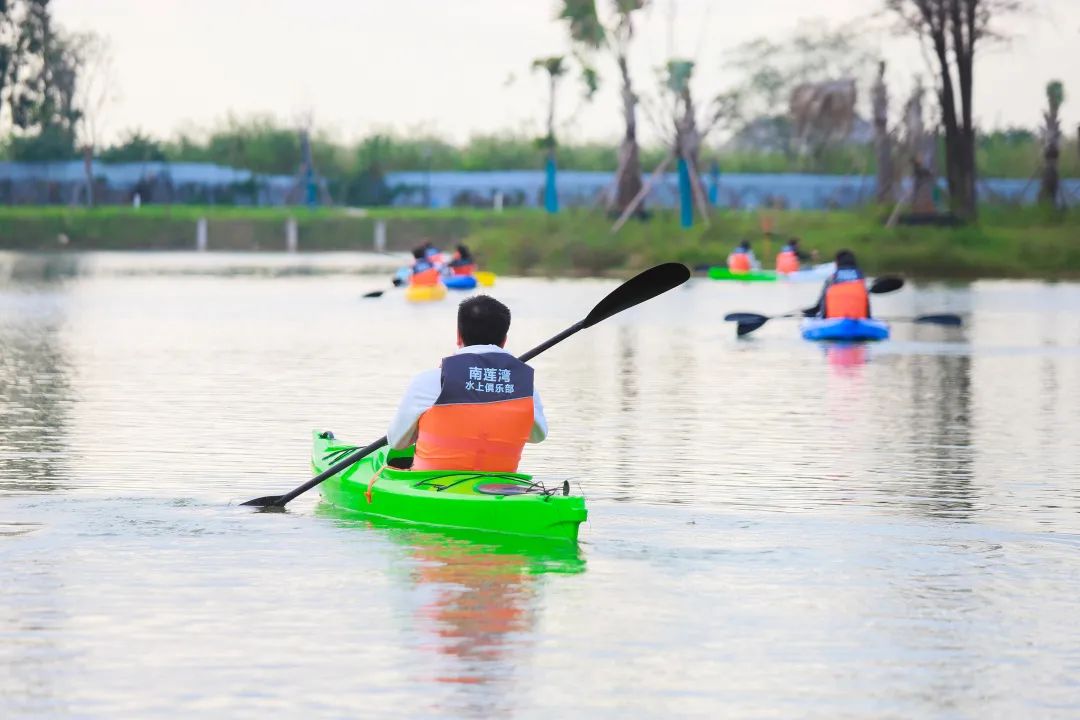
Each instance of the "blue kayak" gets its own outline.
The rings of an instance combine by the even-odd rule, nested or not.
[[[475,277],[471,275],[449,275],[442,278],[445,286],[450,289],[465,290],[469,290],[474,289],[477,285],[477,281]]]
[[[884,340],[889,337],[889,327],[887,323],[872,319],[830,318],[808,318],[803,320],[801,330],[803,338],[809,340],[842,341],[867,341]]]

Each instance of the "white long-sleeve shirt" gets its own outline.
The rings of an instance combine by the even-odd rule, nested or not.
[[[417,374],[410,383],[387,432],[388,444],[392,449],[406,449],[417,441],[419,419],[422,414],[433,407],[442,390],[441,369],[437,368]],[[547,437],[548,427],[539,394],[534,385],[533,403],[534,413],[534,422],[528,439],[528,443],[540,443]],[[455,354],[507,353],[506,350],[496,345],[474,345],[458,349]]]

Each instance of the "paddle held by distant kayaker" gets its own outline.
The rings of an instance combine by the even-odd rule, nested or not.
[[[820,298],[816,305],[803,311],[805,317],[866,319],[871,317],[869,295],[863,273],[859,268],[853,251],[844,249],[836,254],[836,271],[826,281]]]
[[[388,444],[394,449],[404,449],[415,443],[414,470],[462,470],[516,472],[525,443],[543,442],[547,434],[547,425],[539,395],[535,390],[533,369],[510,354],[504,348],[511,319],[510,309],[490,296],[481,295],[465,299],[459,306],[457,320],[457,351],[442,360],[441,367],[417,375],[410,384],[387,433]]]

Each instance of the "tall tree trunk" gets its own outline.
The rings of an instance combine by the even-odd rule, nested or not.
[[[887,204],[895,201],[894,185],[893,181],[894,175],[892,159],[892,144],[888,130],[888,92],[884,78],[886,64],[883,60],[879,65],[879,74],[872,91],[873,113],[875,134],[874,139],[877,166],[876,181],[876,198],[879,203]]]
[[[1043,143],[1043,160],[1042,177],[1039,198],[1039,202],[1056,207],[1060,198],[1060,178],[1059,174],[1060,142],[1062,136],[1059,113],[1064,97],[1061,82],[1050,82],[1047,87],[1048,108],[1044,114]]]
[[[83,158],[84,172],[86,191],[86,207],[93,207],[95,203],[94,192],[93,159],[93,147],[88,144],[83,147]]]
[[[615,200],[612,210],[621,215],[637,196],[642,189],[640,154],[636,136],[636,109],[637,99],[633,91],[625,54],[620,54],[617,59],[623,83],[622,92],[625,132],[619,151],[619,175],[616,179],[616,189]],[[643,207],[637,210],[643,211]]]
[[[555,112],[556,106],[557,75],[551,72],[549,80],[549,110],[547,122],[548,133],[547,140],[547,147],[545,163],[545,182],[544,199],[546,211],[551,214],[557,214],[559,207],[557,192],[556,169]]]
[[[912,187],[911,196],[912,211],[921,214],[934,212],[933,191],[933,177],[927,144],[927,137],[923,120],[922,102],[924,93],[921,82],[917,82],[905,107],[905,148],[911,170]]]
[[[945,164],[950,208],[954,213],[962,217],[966,217],[962,200],[964,182],[962,168],[962,135],[957,116],[954,89],[945,34],[944,23],[941,29],[933,33],[932,40],[941,75],[938,90],[945,136],[946,158]]]

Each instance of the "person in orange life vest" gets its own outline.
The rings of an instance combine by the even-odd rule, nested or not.
[[[409,283],[413,286],[429,286],[438,284],[440,281],[440,270],[427,257],[424,247],[418,247],[413,250],[414,259]]]
[[[863,274],[858,267],[854,254],[849,250],[840,250],[836,256],[837,269],[833,275],[826,280],[820,299],[816,305],[803,311],[805,317],[867,319],[871,317],[869,295]]]
[[[429,241],[424,244],[425,257],[433,264],[438,267],[444,266],[446,263],[445,255]]]
[[[412,380],[388,429],[387,438],[391,448],[400,449],[416,446],[412,468],[418,470],[463,470],[505,472],[516,472],[525,443],[540,443],[547,437],[548,427],[539,395],[535,389],[533,369],[510,354],[504,348],[511,317],[507,307],[490,296],[480,295],[465,300],[459,305],[457,323],[457,351],[442,360],[441,367],[421,373]]]
[[[776,271],[780,273],[791,273],[799,271],[801,267],[801,263],[810,259],[810,254],[802,251],[799,246],[800,240],[793,237],[782,247],[776,258]]]
[[[727,263],[729,271],[736,273],[745,273],[754,270],[760,269],[760,264],[751,249],[748,241],[742,240],[727,258]]]
[[[477,267],[476,263],[467,247],[463,244],[459,244],[453,257],[448,264],[449,269],[453,275],[471,275],[476,271]]]

